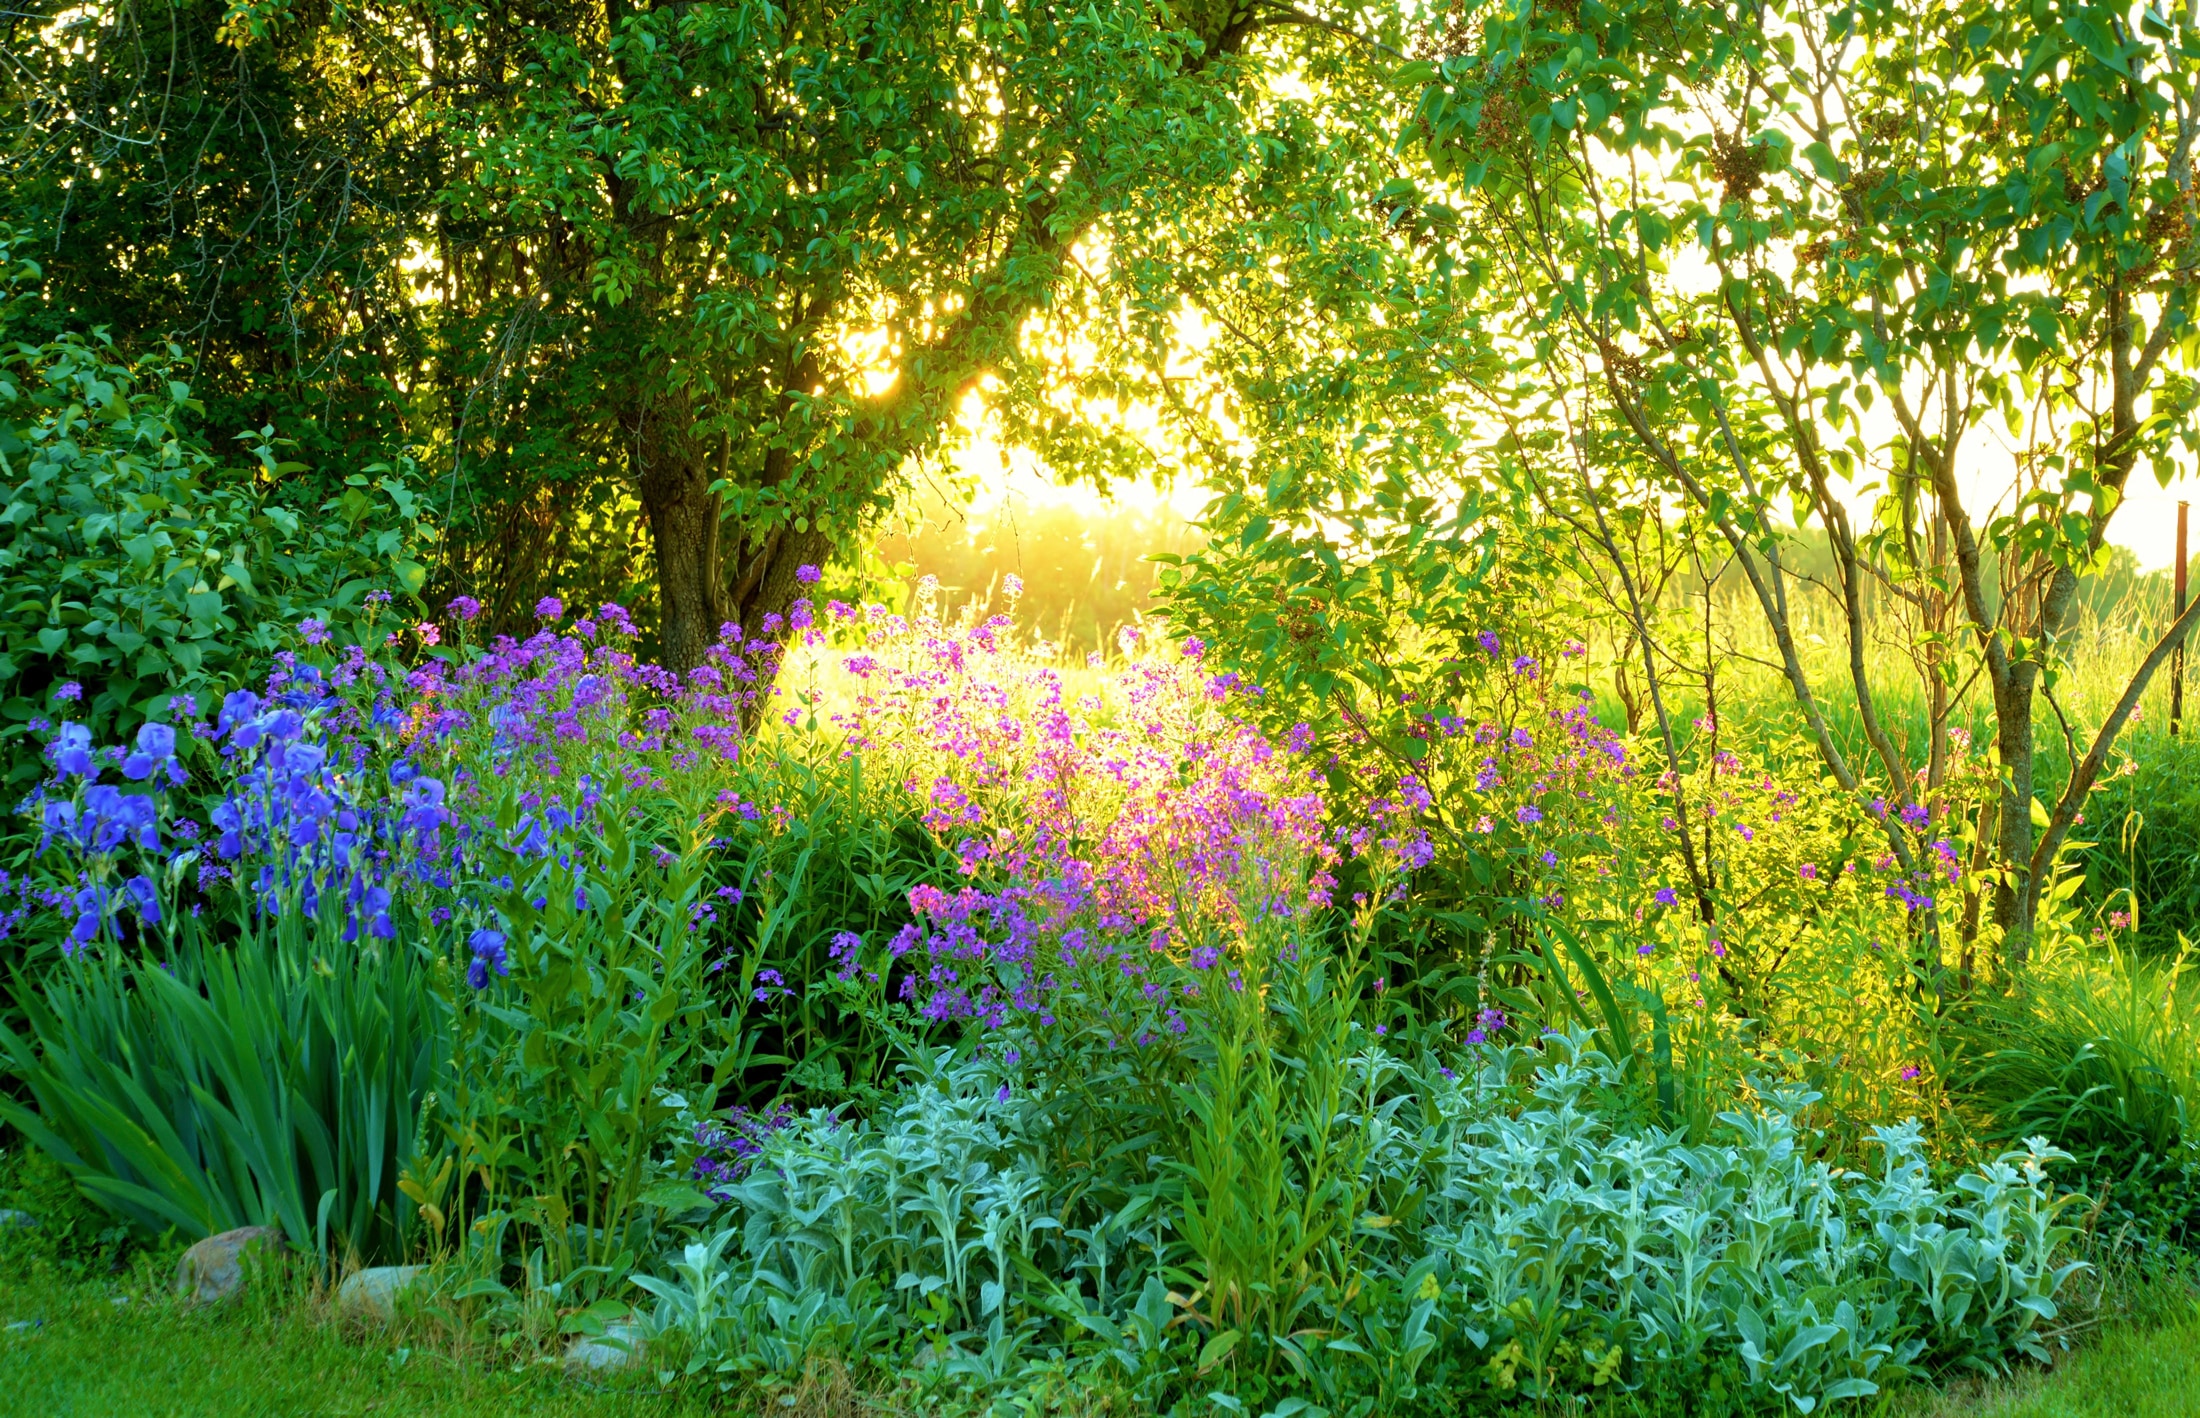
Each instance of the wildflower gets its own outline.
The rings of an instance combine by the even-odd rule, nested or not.
[[[329,636],[326,624],[318,618],[308,617],[299,624],[299,634],[302,641],[309,646],[317,646],[327,643]]]
[[[141,726],[135,740],[136,750],[124,759],[123,774],[132,781],[143,781],[162,769],[173,784],[181,784],[188,776],[175,761],[175,736],[173,728],[165,724],[148,723]]]
[[[1669,907],[1676,905],[1678,901],[1678,894],[1676,889],[1671,887],[1662,887],[1655,892],[1653,899],[1655,904],[1660,906]]]
[[[1802,880],[1813,881],[1819,879],[1819,868],[1814,862],[1804,862],[1797,867],[1799,876]]]
[[[819,566],[805,563],[797,567],[795,574],[796,580],[800,583],[806,585],[814,584],[821,579],[821,572]]]
[[[1182,652],[1186,658],[1197,659],[1202,657],[1206,647],[1204,642],[1199,637],[1188,637],[1184,642]]]
[[[1534,804],[1523,804],[1516,811],[1515,815],[1518,822],[1523,825],[1533,825],[1539,823],[1543,820],[1544,815],[1540,807]]]
[[[81,684],[73,680],[61,682],[53,691],[53,697],[63,703],[73,703],[81,700],[83,692]]]
[[[1637,951],[1639,957],[1648,958],[1654,953],[1654,944],[1646,942],[1638,946]]]
[[[1024,584],[1021,577],[1012,573],[1003,576],[1002,587],[1004,596],[1011,601],[1018,600],[1024,593]]]
[[[1534,657],[1523,655],[1514,659],[1511,663],[1511,671],[1514,675],[1532,680],[1539,676],[1539,663]]]
[[[1905,1081],[1915,1081],[1921,1074],[1921,1068],[1914,1066],[1909,1066],[1901,1070],[1900,1077]]]
[[[440,628],[434,623],[430,621],[421,621],[414,627],[423,645],[431,647],[440,645]]]
[[[1483,630],[1477,634],[1476,639],[1479,646],[1485,653],[1494,658],[1500,654],[1501,648],[1501,641],[1498,633],[1493,630]]]
[[[534,615],[541,621],[554,621],[562,617],[564,608],[561,598],[554,596],[546,596],[537,602],[534,608]]]
[[[1903,806],[1900,811],[1900,817],[1904,824],[1915,830],[1922,830],[1930,823],[1930,810],[1923,805],[1912,803]]]
[[[463,622],[469,622],[475,619],[481,614],[482,609],[481,602],[470,596],[460,595],[455,597],[448,603],[447,608],[456,619]]]
[[[51,752],[55,767],[62,775],[70,777],[95,777],[98,771],[92,752],[89,727],[71,722],[64,722],[56,737]]]
[[[505,935],[492,929],[482,928],[472,932],[469,941],[469,949],[473,958],[466,975],[467,985],[478,991],[486,988],[492,969],[497,976],[508,976],[509,962]]]

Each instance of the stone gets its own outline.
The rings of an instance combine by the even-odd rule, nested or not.
[[[646,1329],[643,1321],[636,1317],[607,1323],[602,1336],[577,1336],[567,1348],[563,1366],[569,1374],[581,1375],[605,1373],[641,1367],[646,1361]]]
[[[357,1271],[345,1278],[337,1292],[338,1313],[346,1318],[385,1324],[395,1319],[398,1296],[426,1272],[427,1267],[418,1265],[372,1267]]]
[[[272,1227],[248,1226],[227,1231],[200,1241],[188,1249],[179,1262],[175,1290],[189,1297],[194,1303],[205,1304],[229,1300],[242,1291],[245,1280],[245,1256],[257,1252],[263,1260],[279,1259],[288,1247],[282,1232]]]
[[[0,1230],[20,1229],[33,1230],[38,1229],[38,1221],[31,1213],[14,1209],[0,1209]]]

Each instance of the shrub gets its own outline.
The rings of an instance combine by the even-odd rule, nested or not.
[[[2018,1353],[2045,1357],[2038,1331],[2074,1265],[2059,1255],[2072,1230],[2043,1170],[2058,1154],[2035,1145],[1935,1187],[1915,1124],[1880,1131],[1881,1165],[1871,1174],[1840,1173],[1812,1160],[1795,1120],[1811,1095],[1781,1088],[1721,1117],[1718,1139],[1692,1147],[1671,1133],[1612,1131],[1596,1104],[1623,1080],[1581,1035],[1547,1037],[1540,1051],[1501,1048],[1415,1064],[1355,1029],[1340,1126],[1369,1144],[1346,1152],[1352,1194],[1417,1200],[1404,1212],[1348,1210],[1285,1312],[1241,1320],[1218,1299],[1200,1217],[1200,1162],[1180,1151],[1155,1182],[1135,1182],[1137,1155],[1089,1156],[1079,1142],[1081,1103],[1067,1089],[1011,1088],[999,1060],[936,1058],[917,1067],[897,1108],[866,1122],[817,1111],[765,1130],[742,1179],[724,1187],[725,1221],[691,1245],[671,1276],[647,1278],[659,1332],[687,1347],[693,1369],[793,1375],[822,1358],[890,1367],[923,1350],[940,1361],[940,1378],[997,1391],[1040,1362],[1067,1362],[1124,1384],[1155,1409],[1210,1389],[1265,1402],[1296,1394],[1341,1412],[1414,1400],[1540,1398],[1723,1368],[1804,1411],[1935,1367],[1998,1367]],[[1279,1222],[1315,1192],[1307,1173],[1290,1170]],[[1289,1257],[1296,1239],[1288,1223],[1265,1228],[1269,1256]],[[1183,1136],[1166,1112],[1155,1112],[1149,1136]],[[1208,1124],[1211,1145],[1258,1150]]]
[[[247,466],[230,466],[205,440],[176,349],[131,355],[93,331],[37,344],[0,343],[0,571],[9,591],[0,601],[0,739],[20,739],[41,716],[56,710],[103,733],[128,732],[143,720],[169,718],[168,700],[181,691],[209,697],[258,679],[293,627],[308,617],[341,630],[370,610],[369,593],[420,590],[424,517],[403,463],[316,483],[281,455],[282,442],[270,428],[246,436]],[[0,229],[0,339],[39,278],[19,236]],[[19,754],[10,759],[11,784],[36,776],[35,763]]]
[[[2200,1013],[2181,957],[2168,963],[2136,959],[2112,949],[2043,960],[2010,993],[1976,995],[1946,1020],[1943,1039],[1950,1056],[1942,1069],[1976,1117],[1979,1132],[1990,1146],[2037,1134],[2074,1156],[2069,1183],[2092,1195],[2101,1207],[2100,1228],[2130,1241],[2190,1247],[2200,1238],[2200,1154],[2190,1129],[2200,1103]]]

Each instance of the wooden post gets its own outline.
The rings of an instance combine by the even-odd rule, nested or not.
[[[2189,502],[2179,501],[2177,508],[2174,573],[2174,617],[2182,617],[2187,607],[2187,537]],[[2182,711],[2185,652],[2185,644],[2181,640],[2172,650],[2169,732],[2173,737],[2179,734]]]

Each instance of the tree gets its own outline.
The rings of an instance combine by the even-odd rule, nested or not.
[[[633,513],[647,525],[663,655],[684,666],[728,618],[754,626],[792,600],[798,569],[842,550],[909,460],[937,447],[983,373],[1013,373],[1053,302],[1071,280],[1098,279],[1239,178],[1259,115],[1283,104],[1267,79],[1318,51],[1352,47],[1343,20],[1266,2],[1054,9],[980,0],[497,6],[434,0],[406,8],[322,9],[267,2],[170,13],[187,63],[162,59],[156,26],[125,6],[63,21],[92,42],[63,55],[45,32],[19,40],[41,78],[19,94],[19,151],[47,154],[40,215],[56,229],[89,168],[112,231],[148,208],[185,210],[207,184],[187,174],[203,152],[265,169],[220,193],[228,229],[269,236],[288,206],[246,221],[252,185],[295,192],[311,163],[346,167],[310,190],[386,193],[377,225],[330,196],[327,248],[378,280],[342,282],[325,345],[358,344],[370,307],[424,339],[419,350],[390,335],[381,377],[399,414],[331,440],[412,441],[443,479],[457,580],[478,563],[501,568],[507,622],[525,619],[524,588],[551,549],[572,558],[575,533],[615,564]],[[177,283],[191,305],[220,297],[222,272],[185,259],[185,242],[121,238],[84,284]],[[160,94],[218,71],[207,40],[217,26],[234,98],[179,125]],[[291,135],[342,122],[364,138],[338,159]],[[293,121],[254,150],[272,85]],[[313,387],[296,358],[283,376]]]
[[[1640,469],[1651,496],[1677,496],[1726,541],[1780,647],[1783,671],[1831,773],[1847,787],[1864,783],[1832,739],[1797,651],[1779,502],[1822,525],[1834,552],[1855,701],[1887,785],[1899,798],[1921,768],[1929,799],[1947,758],[1938,726],[1924,764],[1908,763],[1880,720],[1863,652],[1869,583],[1926,608],[1937,628],[1923,658],[1941,714],[1974,667],[1992,694],[2001,789],[1978,833],[1991,846],[1993,911],[2013,963],[2024,960],[2044,881],[2123,723],[2192,616],[2172,624],[2083,749],[2052,693],[2080,585],[2106,567],[2105,535],[2131,477],[2142,468],[2167,481],[2179,446],[2190,451],[2200,337],[2192,306],[2200,245],[2191,160],[2200,129],[2200,29],[2193,18],[2073,1],[2021,7],[1870,0],[1870,4],[1469,6],[1442,56],[1425,66],[1416,132],[1494,280],[1480,291],[1532,361],[1542,391],[1593,390],[1597,413],[1634,446],[1611,470]],[[2036,699],[2045,694],[2070,743],[2071,777],[2035,826]],[[1974,505],[1963,474],[1996,438],[2014,445],[2018,499],[1991,514]],[[1842,484],[1879,480],[1873,519],[1856,526]]]

